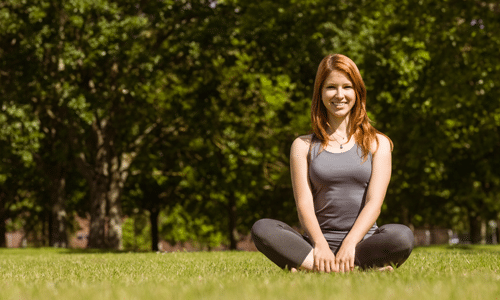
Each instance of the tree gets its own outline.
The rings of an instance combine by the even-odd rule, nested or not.
[[[46,212],[50,207],[53,217],[43,217],[53,230],[51,244],[64,243],[64,216],[72,210],[90,210],[91,228],[89,247],[121,249],[122,195],[126,188],[125,211],[148,210],[153,230],[173,242],[189,238],[211,246],[222,240],[234,250],[240,233],[246,233],[257,218],[274,217],[298,225],[288,171],[288,150],[295,137],[310,131],[309,110],[315,72],[320,59],[328,53],[345,53],[358,64],[368,90],[368,112],[378,129],[389,135],[395,143],[393,176],[382,214],[382,222],[393,221],[420,226],[451,226],[476,232],[488,219],[498,219],[498,134],[500,112],[497,107],[498,55],[499,39],[490,28],[498,26],[499,5],[491,1],[463,1],[458,3],[423,1],[354,1],[332,4],[327,1],[172,1],[99,0],[90,2],[42,0],[30,1],[11,0],[0,3],[0,90],[6,109],[20,108],[26,116],[6,118],[32,122],[35,148],[16,141],[16,134],[25,139],[33,134],[3,123],[13,134],[3,137],[10,146],[2,148],[4,177],[19,176],[19,193],[1,194],[11,203],[20,200]],[[29,185],[24,175],[7,171],[9,164],[20,166],[21,149],[30,153],[39,170],[30,161],[25,167],[48,175]],[[175,222],[181,223],[194,233],[178,234]],[[87,194],[89,203],[76,201]],[[75,165],[81,176],[69,172]],[[170,214],[161,225],[162,212]],[[79,186],[82,176],[88,186]],[[9,212],[10,203],[0,207]]]
[[[24,201],[32,191],[30,188],[30,182],[34,180],[34,166],[32,153],[37,151],[40,136],[37,129],[38,125],[37,121],[32,119],[28,113],[27,107],[17,105],[11,101],[3,101],[0,112],[0,141],[2,145],[0,149],[0,247],[6,247],[6,242],[5,238],[6,230],[6,221],[9,219],[16,219],[22,210]],[[4,97],[6,91],[0,88],[0,91]]]
[[[419,226],[427,225],[452,226],[475,231],[473,221],[478,216],[492,218],[499,212],[493,185],[499,179],[494,157],[498,149],[498,126],[494,118],[498,113],[494,104],[499,95],[492,89],[491,80],[498,77],[498,59],[495,53],[499,41],[482,22],[494,27],[498,19],[498,5],[493,3],[471,1],[458,3],[450,6],[445,3],[421,2],[418,6],[410,1],[385,6],[390,15],[400,16],[387,24],[388,32],[376,38],[376,43],[366,66],[376,73],[368,78],[367,84],[373,87],[370,92],[378,97],[379,107],[375,112],[376,120],[395,141],[394,165],[401,167],[395,171],[388,197],[394,199],[387,204],[402,208],[399,220]],[[461,224],[465,210],[472,218],[469,225],[465,227]]]
[[[162,3],[154,3],[147,6],[135,6],[129,1],[102,1],[83,3],[68,1],[43,1],[27,4],[20,1],[8,1],[2,9],[16,26],[10,30],[15,42],[7,54],[16,57],[6,64],[9,70],[18,70],[8,76],[18,86],[28,86],[27,90],[17,89],[16,96],[51,118],[41,118],[49,132],[66,128],[65,135],[58,136],[62,144],[69,144],[75,163],[89,185],[91,208],[91,230],[88,247],[97,248],[109,247],[119,249],[121,241],[121,213],[120,196],[131,163],[139,153],[143,144],[148,141],[149,134],[161,119],[156,108],[158,104],[147,102],[156,99],[156,94],[143,97],[146,91],[159,87],[154,71],[162,58],[153,52],[162,42],[164,32],[153,36],[156,23],[161,21]],[[109,216],[109,225],[105,224],[106,216]]]

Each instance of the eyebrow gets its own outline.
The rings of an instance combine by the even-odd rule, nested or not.
[[[353,85],[352,82],[348,81],[346,82],[344,82],[338,85]],[[335,85],[335,84],[331,82],[325,81],[325,84],[323,85]]]

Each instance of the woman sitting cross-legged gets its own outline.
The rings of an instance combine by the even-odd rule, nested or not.
[[[409,257],[414,245],[413,233],[408,227],[398,224],[389,224],[378,227],[376,224],[391,176],[391,161],[392,141],[370,124],[366,109],[366,89],[358,69],[354,62],[343,54],[327,55],[319,65],[315,81],[311,109],[313,134],[298,137],[291,146],[290,165],[293,189],[300,223],[305,231],[305,235],[300,234],[285,223],[270,219],[259,220],[252,226],[252,237],[258,250],[280,267],[294,271],[298,269],[313,270],[324,272],[350,272],[357,266],[362,269],[373,268],[392,270],[392,266],[399,266]]]

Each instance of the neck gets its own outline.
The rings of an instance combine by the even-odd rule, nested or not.
[[[341,118],[334,117],[330,115],[329,114],[328,121],[328,122],[330,126],[328,133],[330,135],[334,133],[341,136],[342,137],[349,137],[349,130],[348,126],[349,122],[349,115],[347,115]]]

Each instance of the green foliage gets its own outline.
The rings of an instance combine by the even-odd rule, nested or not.
[[[479,21],[494,24],[498,19],[492,5],[482,6],[473,2],[465,2],[449,8],[445,3],[433,3],[435,13],[429,13],[429,2],[406,10],[404,2],[394,8],[398,15],[402,13],[397,33],[404,43],[403,54],[410,58],[407,51],[413,48],[416,56],[414,67],[403,61],[399,62],[401,67],[414,73],[404,82],[397,82],[404,73],[391,71],[387,64],[382,64],[380,79],[372,92],[379,96],[380,107],[374,116],[383,129],[395,142],[394,165],[399,168],[395,170],[388,199],[388,206],[403,207],[400,220],[406,220],[417,226],[429,225],[464,227],[460,216],[480,214],[485,218],[498,218],[498,193],[491,183],[498,181],[498,174],[488,168],[496,169],[496,161],[493,157],[498,148],[498,127],[494,125],[486,111],[495,111],[496,107],[490,107],[498,98],[498,94],[491,90],[485,95],[474,88],[484,75],[483,71],[476,71],[470,66],[469,59],[474,56],[474,61],[481,61],[482,68],[490,69],[489,78],[497,78],[500,74],[487,67],[498,63],[498,57],[492,53],[493,49],[477,40],[478,34],[490,38],[493,45],[499,41],[486,28],[472,25]],[[395,51],[380,53],[385,59],[393,60]],[[386,41],[380,39],[380,45],[389,45]],[[400,41],[392,47],[401,48]],[[415,216],[408,215],[411,210]],[[398,68],[397,59],[394,66]],[[393,212],[388,210],[387,215]]]
[[[128,216],[123,224],[122,228],[123,234],[123,247],[125,251],[147,251],[151,250],[151,230],[147,216],[140,214],[135,214],[137,215]]]
[[[218,227],[217,229],[217,223],[209,219],[205,214],[189,214],[181,205],[177,205],[161,213],[159,219],[161,225],[159,229],[160,231],[160,235],[163,239],[172,244],[190,242],[201,248],[207,248],[209,249],[219,247],[225,240],[224,235]]]
[[[499,38],[494,29],[499,27],[498,3],[491,1],[434,2],[425,0],[375,1],[358,0],[333,4],[329,1],[204,1],[198,0],[133,2],[125,0],[66,1],[25,1],[11,0],[0,3],[0,143],[0,184],[3,192],[15,186],[1,204],[15,217],[28,210],[44,223],[44,211],[50,208],[50,185],[41,173],[66,179],[68,208],[83,215],[91,210],[93,200],[106,201],[106,195],[119,195],[124,213],[160,212],[160,235],[171,242],[195,241],[213,248],[220,243],[233,244],[239,233],[247,233],[255,219],[270,217],[297,224],[288,166],[288,150],[294,138],[310,131],[309,111],[313,82],[319,60],[327,53],[345,53],[358,64],[368,90],[367,110],[377,129],[389,135],[394,143],[392,179],[380,221],[469,230],[469,218],[499,219],[499,185],[500,116],[498,84],[500,80]],[[131,223],[126,221],[126,244],[133,249]],[[119,188],[96,193],[96,182]]]
[[[33,163],[32,153],[37,152],[39,147],[39,139],[44,136],[39,131],[39,123],[30,112],[29,106],[25,105],[19,105],[12,101],[3,101],[0,113],[0,139],[4,145],[10,149],[10,153],[20,158],[26,167]],[[3,154],[4,158],[6,158],[7,154]]]

